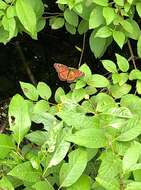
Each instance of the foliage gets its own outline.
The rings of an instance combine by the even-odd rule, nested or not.
[[[40,81],[36,88],[32,84],[20,82],[25,98],[17,93],[12,99],[9,106],[9,122],[10,128],[8,134],[0,134],[0,151],[1,173],[0,188],[12,190],[23,185],[27,189],[44,189],[54,190],[56,187],[63,190],[74,190],[81,189],[86,190],[101,189],[114,190],[112,189],[121,190],[140,189],[141,181],[140,175],[141,167],[141,146],[140,142],[141,126],[141,119],[140,115],[141,109],[141,99],[137,96],[129,93],[131,89],[136,91],[139,95],[141,93],[139,85],[141,78],[141,71],[136,69],[129,72],[129,65],[127,60],[116,53],[117,62],[115,63],[110,60],[101,60],[105,69],[111,73],[107,78],[98,74],[92,74],[88,66],[84,63],[79,69],[84,72],[85,76],[79,79],[74,83],[70,85],[70,91],[66,94],[60,86],[55,93],[55,103],[50,102],[50,98],[52,94],[50,87],[46,84]],[[43,129],[33,130],[32,126],[33,122],[39,127],[42,123]],[[136,89],[129,84],[131,80],[136,80]]]

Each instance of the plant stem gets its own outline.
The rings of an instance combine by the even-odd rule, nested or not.
[[[127,42],[130,53],[131,57],[129,58],[131,59],[135,69],[136,69],[136,63],[135,62],[134,55],[131,45],[130,41],[128,39],[128,42]]]
[[[25,57],[20,45],[18,41],[16,43],[16,47],[18,51],[22,62],[26,70],[28,76],[31,82],[35,85],[36,85],[36,81],[32,72],[31,71],[30,67],[28,65]]]
[[[86,33],[84,33],[83,40],[82,50],[81,53],[78,66],[79,68],[80,66],[81,65],[84,52],[85,47]]]

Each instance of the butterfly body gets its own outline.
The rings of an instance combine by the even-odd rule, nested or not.
[[[62,81],[68,81],[66,82],[70,83],[76,80],[76,79],[81,77],[84,76],[84,73],[78,69],[68,67],[68,66],[62,64],[56,63],[55,62],[54,66],[58,74],[59,79]]]

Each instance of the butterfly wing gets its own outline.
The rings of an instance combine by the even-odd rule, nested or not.
[[[84,73],[81,71],[77,69],[70,69],[67,77],[67,82],[70,83],[76,80],[76,79],[81,77],[84,76]]]
[[[54,63],[54,67],[56,70],[58,74],[59,79],[62,81],[66,81],[69,73],[69,68],[65,65],[57,63]]]

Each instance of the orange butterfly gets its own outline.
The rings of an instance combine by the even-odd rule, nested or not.
[[[77,69],[68,67],[68,66],[62,64],[56,63],[54,63],[54,66],[58,74],[59,79],[62,81],[68,81],[66,82],[70,83],[74,81],[78,78],[84,76],[84,73],[81,71]]]

